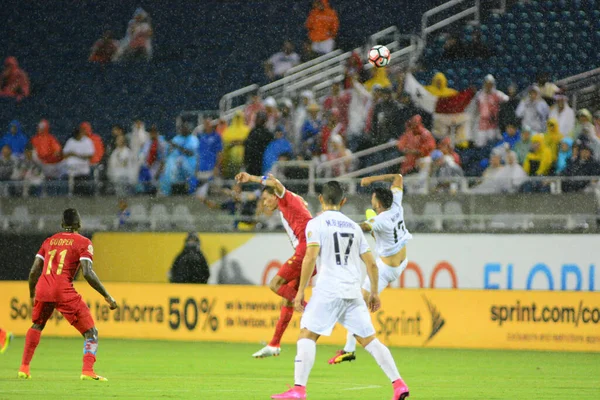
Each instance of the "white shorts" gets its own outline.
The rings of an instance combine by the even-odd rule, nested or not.
[[[324,41],[316,42],[312,42],[312,46],[311,47],[314,52],[321,54],[325,54],[329,53],[333,51],[335,46],[335,42],[334,39],[329,39]]]
[[[372,323],[370,314],[363,298],[349,299],[333,298],[313,290],[313,295],[309,300],[301,320],[301,329],[305,328],[314,333],[323,336],[330,336],[335,325],[338,322],[348,330],[358,336],[365,338],[376,334],[376,332]]]
[[[402,262],[400,266],[394,267],[389,266],[382,261],[381,258],[377,257],[376,262],[378,269],[379,273],[378,290],[378,295],[391,283],[398,280],[400,276],[408,264],[408,260],[406,259]],[[371,286],[370,280],[367,274],[363,284],[362,288],[368,292],[370,292]]]

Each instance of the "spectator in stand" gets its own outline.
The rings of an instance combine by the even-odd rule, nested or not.
[[[362,82],[366,81],[364,66],[364,64],[358,52],[353,51],[350,58],[347,60],[345,69],[344,82],[344,89],[352,89],[354,85],[354,81]]]
[[[97,165],[101,161],[104,156],[105,151],[103,142],[101,137],[93,132],[90,122],[82,122],[79,129],[82,130],[82,133],[91,139],[94,145],[94,154],[90,160],[90,164],[93,166]]]
[[[344,157],[348,157],[352,155],[352,152],[345,146],[343,137],[338,134],[333,134],[330,138],[328,151],[326,154],[327,161],[333,161]],[[338,177],[353,171],[354,169],[354,162],[352,159],[348,159],[343,162],[331,167],[326,171],[327,177]]]
[[[455,163],[460,166],[461,164],[461,160],[459,154],[457,153],[452,145],[452,142],[450,137],[443,137],[445,138],[441,139],[438,145],[438,149],[445,155],[443,156],[450,156]]]
[[[305,26],[308,32],[308,37],[312,44],[312,50],[319,54],[325,54],[334,50],[335,46],[335,39],[338,33],[339,26],[339,22],[337,14],[330,6],[328,0],[314,0],[312,9],[306,21]]]
[[[53,179],[59,178],[61,174],[61,168],[60,163],[62,159],[62,147],[54,135],[50,134],[50,129],[49,122],[43,118],[38,124],[37,133],[31,140],[36,155],[42,165],[43,172],[46,177]]]
[[[14,120],[9,124],[7,133],[4,135],[0,141],[0,148],[5,145],[9,146],[11,150],[11,154],[16,157],[22,156],[24,152],[28,141],[27,137],[23,131],[21,125],[18,120]]]
[[[294,108],[291,99],[287,98],[283,98],[278,102],[279,118],[276,126],[283,126],[286,136],[289,140],[293,140],[294,124]]]
[[[304,63],[314,59],[318,57],[320,55],[312,49],[312,43],[309,41],[305,41],[302,46],[301,63]]]
[[[130,194],[131,189],[131,185],[133,181],[132,171],[133,155],[131,151],[127,146],[124,135],[116,136],[116,147],[110,155],[108,163],[107,173],[110,181],[113,185],[117,196],[124,196]]]
[[[255,127],[251,130],[245,143],[245,154],[244,161],[246,168],[246,172],[252,175],[261,175],[265,150],[273,138],[272,134],[265,126],[267,117],[265,112],[261,111],[256,116]]]
[[[241,111],[237,111],[233,116],[231,124],[223,133],[223,144],[224,148],[223,155],[223,167],[222,174],[225,179],[233,179],[236,174],[240,171],[244,163],[244,145],[251,129],[245,124],[243,114]]]
[[[502,139],[499,145],[508,146],[509,149],[514,149],[516,144],[520,141],[521,137],[521,133],[514,124],[511,123],[506,126],[506,130],[502,134]]]
[[[285,41],[283,45],[282,51],[273,54],[265,63],[265,74],[271,82],[272,81],[282,78],[288,70],[300,64],[300,56],[295,52],[293,43],[289,41]]]
[[[577,112],[578,120],[572,133],[572,137],[576,140],[580,140],[585,145],[591,149],[596,161],[600,161],[600,138],[596,134],[595,127],[592,121],[592,116],[588,109],[582,109]]]
[[[249,97],[249,102],[244,111],[245,120],[247,125],[252,129],[255,125],[255,121],[257,113],[266,110],[263,104],[259,94],[255,93]]]
[[[420,115],[414,115],[406,124],[406,129],[404,133],[400,138],[398,142],[398,150],[405,155],[405,159],[401,167],[401,174],[406,175],[414,171],[420,158],[428,156],[431,152],[435,150],[436,146],[435,140],[430,132],[422,125],[422,119]]]
[[[24,157],[18,161],[13,175],[13,179],[22,182],[22,191],[16,191],[24,196],[39,196],[41,193],[41,187],[44,181],[44,175],[41,166],[31,143],[29,143],[26,148],[24,153]]]
[[[521,119],[521,124],[530,126],[533,131],[537,133],[545,131],[545,127],[549,113],[549,109],[548,105],[541,97],[539,87],[535,85],[529,88],[528,96],[520,101],[516,111],[516,116]]]
[[[115,58],[118,60],[150,60],[152,57],[152,39],[153,32],[149,15],[141,8],[137,8],[134,13],[133,18],[129,21],[126,36],[121,40],[118,52]]]
[[[498,140],[500,136],[500,132],[498,124],[499,113],[501,104],[509,100],[509,97],[501,91],[497,90],[495,86],[496,82],[494,77],[489,73],[484,79],[484,86],[476,95],[477,113],[479,118],[478,127],[475,134],[475,146],[481,148]]]
[[[382,89],[387,88],[391,88],[392,84],[388,76],[386,68],[371,68],[371,78],[364,83],[364,86],[368,91],[373,92],[375,91],[375,88]]]
[[[575,113],[573,109],[568,105],[568,97],[561,94],[554,95],[555,103],[550,109],[549,118],[555,118],[558,122],[559,131],[565,136],[570,134],[573,130],[575,125]]]
[[[502,131],[506,130],[507,125],[512,124],[516,126],[520,126],[519,119],[516,115],[516,110],[521,100],[518,97],[518,89],[515,84],[511,84],[508,88],[507,93],[509,100],[501,104],[498,117],[499,121],[499,126]]]
[[[330,138],[335,135],[345,136],[345,128],[343,124],[339,121],[340,117],[339,109],[333,108],[327,114],[327,120],[321,130],[321,145],[320,154],[327,155],[330,144]]]
[[[555,166],[554,175],[562,175],[565,171],[573,155],[573,149],[572,151],[573,144],[573,140],[568,137],[564,137],[561,141],[556,162]]]
[[[96,41],[91,50],[91,53],[88,60],[95,63],[106,64],[112,62],[119,49],[119,42],[113,39],[112,32],[110,31],[105,31],[100,39]]]
[[[464,176],[463,170],[448,156],[444,156],[440,150],[433,150],[430,155],[432,162],[431,173],[431,177],[435,179],[433,183],[433,190],[436,192],[446,192],[455,193],[458,189],[459,182],[458,179]]]
[[[531,142],[532,132],[531,128],[527,126],[523,126],[520,133],[520,138],[514,145],[513,149],[517,155],[517,159],[520,165],[524,164],[525,160],[531,149]]]
[[[326,97],[323,103],[323,109],[325,112],[329,112],[333,109],[337,109],[339,114],[339,121],[343,126],[345,131],[348,125],[349,109],[352,96],[352,91],[343,89],[341,81],[337,81],[332,84],[330,95]]]
[[[195,189],[195,175],[197,168],[199,142],[197,137],[191,134],[190,128],[185,123],[180,126],[180,133],[173,138],[169,143],[164,173],[160,176],[160,192],[164,195],[192,193]]]
[[[594,155],[592,149],[584,144],[579,146],[579,153],[577,157],[569,162],[565,170],[563,175],[567,177],[581,177],[585,176],[594,177],[600,176],[600,164],[594,160],[593,155]],[[573,180],[566,180],[562,185],[562,192],[573,192],[583,190],[588,187],[591,181]]]
[[[547,123],[547,129],[544,134],[545,144],[550,151],[552,155],[552,161],[555,162],[557,158],[560,144],[563,136],[558,127],[558,122],[555,118],[550,118]]]
[[[140,158],[142,163],[139,175],[139,179],[143,193],[155,193],[158,185],[158,182],[165,166],[168,144],[159,133],[157,128],[154,124],[150,129],[150,137],[143,146],[140,154]]]
[[[279,114],[276,101],[273,97],[267,97],[264,102],[265,112],[267,116],[267,121],[265,126],[269,131],[274,132],[277,126],[279,118]]]
[[[443,54],[444,59],[453,60],[465,58],[467,53],[465,47],[457,34],[451,34],[444,43],[443,48],[444,51]]]
[[[14,57],[6,57],[4,64],[4,69],[0,77],[0,96],[13,97],[18,101],[20,101],[24,98],[30,96],[30,82],[26,73],[19,67],[17,59]]]
[[[435,96],[440,97],[449,97],[458,94],[458,91],[454,89],[448,87],[447,77],[441,72],[437,72],[434,76],[432,80],[431,85],[425,86],[426,90]]]
[[[223,144],[221,136],[216,132],[213,120],[209,117],[205,117],[203,121],[203,128],[198,137],[199,144],[198,151],[199,158],[197,176],[199,185],[202,191],[208,190],[208,184],[215,178],[221,176],[221,170],[223,151]]]
[[[299,103],[296,108],[294,115],[294,131],[293,138],[290,139],[295,148],[297,153],[301,153],[302,133],[302,128],[307,117],[308,113],[307,109],[310,104],[314,102],[314,96],[313,92],[309,90],[305,90],[300,94]]]
[[[502,172],[499,177],[503,179],[504,185],[505,183],[504,191],[510,193],[516,193],[522,185],[527,179],[527,175],[523,168],[518,162],[517,158],[517,154],[513,151],[508,151],[505,156],[505,160],[506,164],[504,167]]]
[[[150,134],[146,130],[145,125],[143,121],[137,118],[133,123],[131,132],[126,135],[128,146],[131,150],[134,158],[133,168],[138,171],[143,163],[143,160],[139,156],[144,144],[148,142]]]
[[[548,176],[552,165],[552,155],[550,149],[545,145],[544,134],[535,134],[531,139],[531,149],[525,159],[523,167],[528,176]]]
[[[214,123],[214,130],[222,137],[223,134],[225,130],[228,126],[228,124],[225,118],[223,117],[218,117]]]
[[[125,141],[127,145],[127,141],[124,130],[120,125],[116,124],[111,129],[111,137],[110,139],[107,143],[105,147],[105,154],[111,155],[114,150],[117,146],[117,138],[122,135],[125,140]],[[133,152],[132,151],[132,156],[134,156]]]
[[[79,195],[93,195],[93,188],[90,181],[90,174],[91,170],[90,165],[90,161],[95,153],[94,143],[88,136],[84,134],[84,129],[80,128],[74,130],[73,136],[68,139],[63,149],[64,164],[69,175],[73,177],[75,181],[74,194]]]
[[[284,154],[289,154],[293,153],[293,149],[291,144],[285,137],[285,133],[283,127],[280,126],[275,129],[274,139],[269,143],[264,152],[263,159],[262,170],[262,174],[265,175],[272,172],[272,168],[274,164],[278,161],[279,157]]]
[[[346,131],[346,135],[348,146],[351,151],[356,151],[360,148],[368,147],[370,141],[365,136],[367,118],[372,111],[373,95],[356,79],[353,80],[354,84],[351,89],[350,103],[348,107],[348,123]]]
[[[381,88],[381,100],[375,105],[373,113],[373,118],[371,126],[371,133],[373,145],[383,144],[398,139],[401,128],[413,116],[409,114],[409,109],[405,106],[394,100],[391,87]]]
[[[537,78],[536,81],[537,86],[540,88],[540,92],[541,96],[548,104],[552,105],[554,102],[554,96],[561,90],[558,86],[550,81],[550,75],[547,73],[540,73]]]
[[[471,190],[472,193],[484,194],[501,193],[503,192],[506,184],[501,176],[503,173],[502,159],[503,151],[496,147],[492,152],[489,160],[489,164],[483,173],[482,178],[482,182]]]
[[[12,188],[12,184],[9,182],[12,180],[17,164],[17,159],[12,154],[11,147],[6,144],[1,147],[0,162],[0,197],[7,196],[13,192]]]
[[[321,149],[319,137],[320,136],[323,125],[319,116],[320,106],[316,103],[312,103],[307,107],[308,115],[302,127],[302,154],[307,158],[320,154]]]

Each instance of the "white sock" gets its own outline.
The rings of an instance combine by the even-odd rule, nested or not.
[[[355,352],[356,348],[356,344],[357,342],[355,337],[349,330],[347,333],[347,338],[346,343],[344,347],[344,351],[347,352]]]
[[[378,364],[390,380],[392,382],[393,382],[401,378],[391,353],[388,348],[377,339],[373,339],[365,348],[375,359]]]
[[[316,341],[304,338],[297,341],[297,354],[295,360],[295,385],[306,386],[312,367],[313,367],[316,355]]]

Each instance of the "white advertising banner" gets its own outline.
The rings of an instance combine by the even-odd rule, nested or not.
[[[392,284],[393,287],[424,288],[495,289],[600,291],[600,286],[595,277],[600,260],[600,235],[502,235],[480,234],[467,235],[431,234],[417,234],[408,244],[409,265],[398,281]],[[251,284],[266,285],[276,273],[279,267],[294,254],[286,234],[272,234],[258,234],[211,265],[211,278],[209,283],[232,284]]]

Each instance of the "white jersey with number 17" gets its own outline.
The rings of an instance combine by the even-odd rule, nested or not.
[[[369,247],[360,226],[339,211],[326,211],[310,221],[306,228],[307,246],[319,246],[320,250],[317,265],[319,273],[315,289],[327,296],[337,298],[348,299],[361,298],[361,284],[362,280],[361,255],[370,251]]]
[[[404,221],[404,213],[402,205],[403,192],[401,188],[392,187],[393,199],[392,206],[387,210],[370,219],[366,222],[371,228],[376,240],[376,252],[379,257],[388,257],[397,254],[412,236],[406,227]]]

